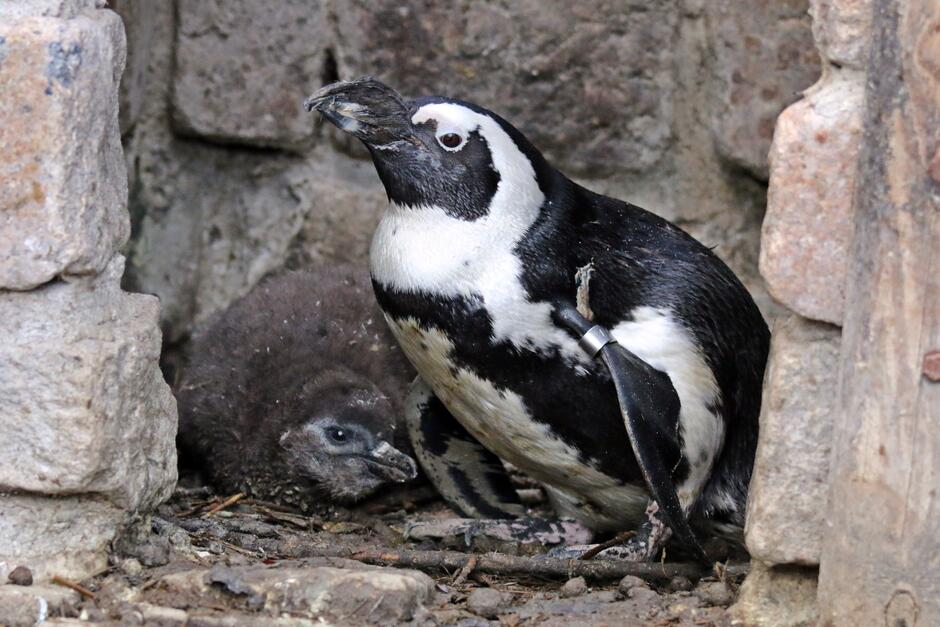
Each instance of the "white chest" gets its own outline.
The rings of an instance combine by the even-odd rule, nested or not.
[[[511,342],[520,349],[541,350],[558,349],[566,359],[582,362],[586,359],[576,342],[552,322],[550,303],[530,301],[520,279],[523,267],[513,248],[534,218],[522,212],[516,217],[493,214],[472,222],[454,218],[437,208],[404,208],[393,205],[385,214],[374,235],[370,252],[370,266],[373,278],[385,287],[405,292],[425,293],[436,297],[481,300],[491,320],[493,340]]]

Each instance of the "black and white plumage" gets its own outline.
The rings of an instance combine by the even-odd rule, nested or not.
[[[325,501],[353,501],[373,493],[380,485],[414,478],[417,469],[412,458],[396,448],[396,431],[400,422],[405,389],[415,375],[385,325],[372,296],[367,272],[348,266],[336,266],[315,271],[287,272],[265,280],[196,333],[190,348],[191,358],[178,391],[180,417],[179,444],[186,463],[199,469],[218,490],[245,493],[310,509]]]
[[[640,520],[656,482],[672,493],[680,517],[741,525],[757,438],[761,385],[770,332],[750,296],[732,272],[713,253],[676,226],[636,206],[588,191],[560,173],[509,123],[478,105],[442,98],[407,100],[376,80],[367,78],[321,88],[306,104],[367,145],[391,203],[374,234],[370,257],[374,289],[393,333],[422,378],[412,395],[410,424],[418,458],[445,497],[467,513],[479,516],[517,516],[521,510],[499,469],[500,457],[544,483],[559,514],[573,516],[596,530],[619,530]],[[616,369],[579,348],[578,337],[593,323],[608,330],[617,343]],[[634,450],[659,464],[659,471],[639,462]],[[611,373],[619,376],[623,415]],[[642,433],[628,435],[629,416]]]

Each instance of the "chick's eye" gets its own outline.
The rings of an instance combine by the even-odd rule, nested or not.
[[[326,430],[328,435],[335,443],[344,443],[347,441],[348,437],[347,433],[342,429],[337,427],[331,427]]]
[[[444,148],[454,149],[460,146],[463,142],[463,137],[456,133],[446,133],[437,138],[438,140]]]

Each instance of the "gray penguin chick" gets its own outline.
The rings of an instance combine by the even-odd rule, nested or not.
[[[384,483],[408,481],[416,476],[415,461],[394,446],[403,398],[414,373],[389,332],[374,299],[367,273],[348,266],[338,266],[317,271],[290,271],[265,280],[215,318],[192,339],[190,363],[183,376],[178,394],[180,418],[178,442],[184,461],[200,470],[216,489],[226,492],[244,491],[256,497],[311,509],[324,500],[350,503],[371,494]]]

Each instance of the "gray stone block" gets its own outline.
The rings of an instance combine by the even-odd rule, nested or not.
[[[779,117],[770,157],[771,171],[767,210],[762,228],[760,270],[770,293],[779,302],[805,317],[842,325],[847,263],[855,226],[853,201],[864,104],[864,76],[855,71],[830,72],[799,101],[786,109]]]
[[[28,292],[0,293],[0,314],[6,339],[0,344],[0,463],[0,491],[55,495],[89,494],[131,511],[153,507],[168,496],[176,480],[176,406],[157,365],[161,346],[157,300],[151,296],[123,293],[119,286],[124,259],[117,255],[102,275],[51,284]],[[20,521],[24,531],[36,521]]]
[[[774,327],[769,360],[765,378],[758,447],[749,494],[745,534],[747,546],[752,557],[771,564],[790,564],[817,565],[819,559],[828,491],[827,484],[833,420],[836,404],[841,334],[837,327],[811,321],[794,316],[778,319]]]
[[[0,6],[0,169],[0,289],[30,289],[62,274],[85,274],[101,271],[129,236],[126,175],[120,144],[117,110],[117,85],[124,62],[125,43],[120,19],[113,12],[102,10],[69,11],[86,4],[75,2],[39,3],[53,13],[75,14],[73,19],[23,15],[17,2]],[[19,3],[40,10],[33,3]]]
[[[818,611],[816,603],[817,585],[817,569],[794,566],[769,566],[757,560],[752,560],[749,573],[740,589],[737,601],[729,610],[733,623],[759,627],[811,627],[818,624]]]
[[[186,133],[221,142],[297,149],[313,135],[314,119],[301,107],[305,97],[323,82],[325,33],[321,25],[325,18],[320,1],[282,0],[273,7],[268,3],[251,0],[207,0],[177,3],[178,16],[173,97],[173,117],[178,128]]]
[[[819,58],[813,43],[810,18],[807,13],[809,0],[716,0],[705,3],[705,8],[712,54],[712,132],[719,151],[723,157],[764,179],[768,176],[767,156],[773,135],[775,118],[784,108],[798,98],[801,91],[811,86],[820,74]]]
[[[0,575],[19,565],[25,565],[31,570],[37,581],[47,581],[56,575],[75,580],[80,580],[107,567],[110,545],[127,519],[127,513],[98,495],[89,494],[55,497],[36,494],[11,494],[0,491]]]

